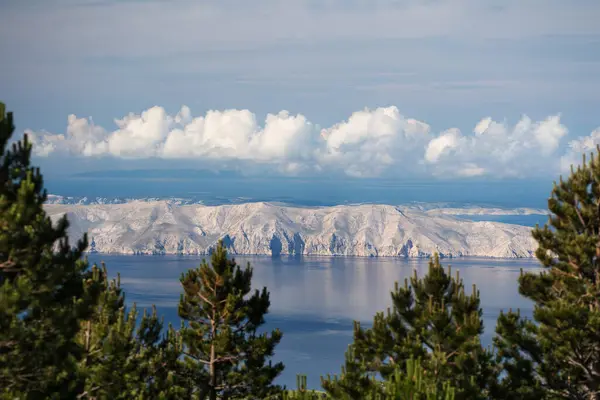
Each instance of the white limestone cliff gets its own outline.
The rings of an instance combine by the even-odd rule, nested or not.
[[[531,235],[531,228],[494,222],[473,222],[410,207],[400,207],[385,205],[364,205],[306,208],[267,203],[252,203],[216,206],[177,203],[169,201],[133,201],[119,204],[46,204],[46,211],[55,220],[66,213],[71,224],[69,231],[70,237],[79,238],[86,231],[90,236],[91,250],[104,253],[147,254],[206,254],[222,237],[231,254],[381,256],[425,257],[437,252],[442,256],[521,257],[532,257],[537,245]]]

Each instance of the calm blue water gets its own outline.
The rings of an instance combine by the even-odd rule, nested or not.
[[[315,388],[319,385],[319,377],[328,373],[339,373],[345,351],[352,338],[352,320],[358,320],[368,324],[375,312],[385,310],[390,304],[390,293],[396,280],[401,282],[415,270],[422,276],[426,271],[428,261],[388,258],[320,257],[282,258],[239,256],[236,260],[243,264],[250,262],[254,268],[254,286],[258,288],[267,287],[271,294],[271,311],[267,318],[268,328],[280,328],[285,335],[276,350],[275,360],[285,362],[286,368],[278,382],[294,388],[297,373],[307,374],[309,386]],[[179,277],[182,272],[199,265],[201,257],[171,256],[123,256],[90,254],[90,262],[105,261],[111,274],[121,273],[121,282],[126,291],[128,304],[134,302],[142,308],[155,304],[166,321],[178,326],[177,307],[180,290]],[[501,309],[520,308],[525,315],[531,315],[532,305],[519,295],[516,281],[521,267],[527,270],[539,268],[536,260],[499,260],[464,258],[443,260],[444,265],[451,263],[453,270],[459,270],[467,289],[474,283],[480,290],[486,330],[484,341],[489,344],[497,316]]]
[[[485,221],[500,222],[510,224],[514,224],[526,226],[533,227],[537,224],[541,226],[545,225],[548,221],[548,215],[456,215],[456,217],[463,219],[474,221]]]

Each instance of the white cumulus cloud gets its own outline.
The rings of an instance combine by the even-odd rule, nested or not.
[[[475,126],[471,135],[465,135],[457,129],[451,129],[444,132],[427,144],[425,152],[425,161],[432,166],[434,173],[441,175],[467,176],[490,175],[502,177],[519,177],[548,170],[549,166],[553,170],[552,162],[556,160],[555,153],[559,146],[560,141],[568,132],[567,128],[560,123],[560,115],[547,117],[544,121],[534,122],[528,116],[523,116],[513,127],[504,122],[496,122],[489,117],[483,119]]]
[[[189,108],[184,105],[176,115],[169,115],[164,108],[155,106],[139,114],[131,113],[115,121],[116,128],[112,131],[94,124],[93,119],[68,116],[66,132],[55,134],[44,131],[27,131],[34,145],[34,153],[40,157],[70,156],[83,157],[111,157],[123,159],[150,159],[191,160],[215,166],[236,164],[269,168],[284,174],[321,173],[341,173],[357,177],[428,175],[451,177],[517,177],[545,173],[550,174],[581,160],[580,153],[592,151],[600,141],[600,128],[589,136],[569,141],[566,153],[561,151],[561,142],[568,132],[557,114],[537,122],[524,115],[514,126],[488,117],[478,122],[471,133],[463,133],[459,128],[450,128],[435,134],[427,123],[406,117],[394,106],[356,111],[345,120],[329,127],[321,128],[300,114],[294,115],[284,111],[267,115],[262,121],[249,110],[212,110],[201,116],[194,116]]]
[[[596,128],[590,135],[573,140],[568,143],[568,149],[565,154],[561,158],[560,162],[561,172],[568,172],[572,165],[578,165],[582,163],[584,153],[589,158],[589,154],[593,152],[597,152],[597,146],[600,145],[600,128]]]
[[[430,141],[426,147],[425,156],[425,160],[430,163],[436,163],[445,152],[447,153],[454,149],[458,147],[461,139],[461,132],[457,129],[449,129]]]
[[[395,106],[371,110],[365,110],[353,113],[347,120],[321,131],[323,142],[317,151],[317,160],[327,167],[343,165],[347,174],[355,177],[377,176],[399,161],[419,162],[414,151],[418,146],[429,139],[430,127],[426,123],[403,117]]]

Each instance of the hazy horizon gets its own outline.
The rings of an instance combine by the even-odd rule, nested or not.
[[[552,187],[552,182],[534,181],[520,181],[496,182],[410,181],[374,179],[370,180],[342,179],[294,179],[249,177],[180,177],[176,179],[164,177],[151,177],[137,178],[125,175],[121,178],[112,176],[95,176],[91,178],[84,176],[46,179],[46,187],[50,194],[73,197],[110,198],[167,198],[171,197],[200,200],[207,204],[225,204],[242,200],[246,202],[262,201],[279,202],[309,206],[315,205],[326,206],[354,203],[405,204],[417,202],[428,203],[446,203],[457,206],[470,205],[510,208],[525,207],[547,209],[547,203]]]

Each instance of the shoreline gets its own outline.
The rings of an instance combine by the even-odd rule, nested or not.
[[[421,261],[431,259],[434,255],[414,256],[372,256],[350,255],[339,255],[305,254],[301,255],[289,254],[282,254],[277,256],[261,253],[243,253],[237,254],[227,253],[233,258],[238,256],[247,257],[267,258],[278,259],[327,258],[348,258],[371,259],[388,259],[411,260],[417,260]],[[210,253],[199,253],[195,254],[177,253],[131,253],[109,252],[102,252],[97,251],[93,252],[84,252],[84,256],[94,255],[101,256],[126,256],[149,257],[170,257],[193,258],[203,258],[210,257]],[[535,254],[528,257],[505,257],[483,256],[475,256],[467,255],[453,256],[439,255],[440,259],[471,259],[494,260],[531,260],[536,259]]]

